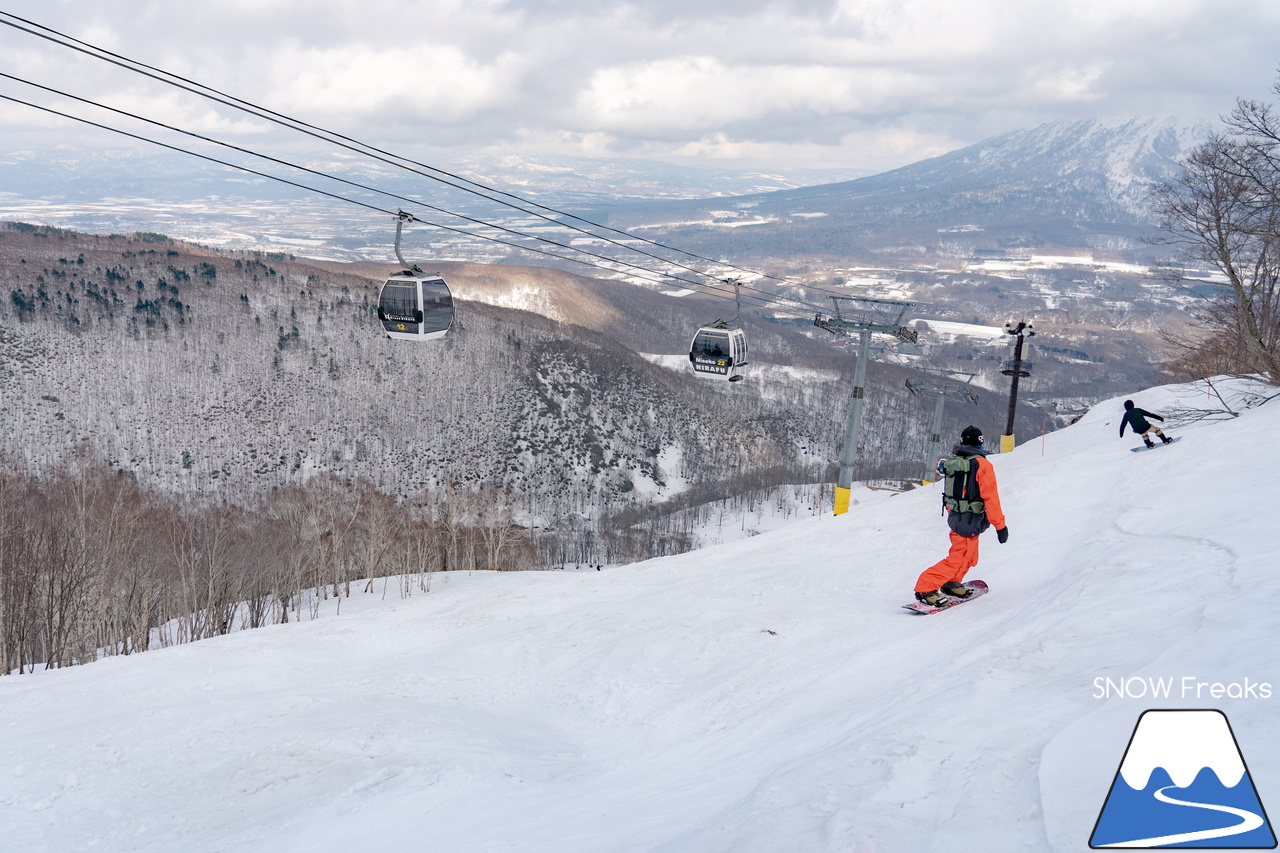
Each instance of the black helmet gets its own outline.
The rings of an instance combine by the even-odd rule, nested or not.
[[[1134,402],[1131,400],[1126,400],[1123,405],[1126,410],[1130,410],[1134,408]]]
[[[983,437],[982,430],[976,426],[970,425],[963,430],[961,434],[961,444],[968,446],[981,446],[983,443]]]

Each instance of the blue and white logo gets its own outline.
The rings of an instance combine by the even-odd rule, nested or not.
[[[1226,716],[1217,710],[1149,710],[1141,714],[1090,839],[1090,848],[1148,849],[1174,847],[1191,848],[1271,849],[1278,844]]]

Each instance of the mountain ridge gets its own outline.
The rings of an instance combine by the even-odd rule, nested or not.
[[[941,243],[958,241],[969,251],[1024,245],[1118,248],[1142,256],[1141,239],[1155,223],[1146,201],[1147,188],[1176,174],[1178,162],[1207,130],[1169,118],[1136,118],[1127,120],[1056,122],[1009,133],[885,173],[844,182],[726,199],[629,205],[609,210],[610,223],[625,229],[641,228],[674,239],[692,240],[703,249],[781,255],[785,245],[794,253],[838,255],[836,233],[846,235],[845,253],[885,254],[913,240],[923,242],[919,250],[903,254],[955,256],[955,247],[942,248]],[[749,237],[716,232],[717,210],[723,227],[748,222],[751,216],[764,221],[747,226]]]

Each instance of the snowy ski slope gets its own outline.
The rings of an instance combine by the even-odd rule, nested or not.
[[[944,554],[948,539],[935,487],[862,504],[844,516],[808,520],[744,541],[604,572],[437,575],[428,595],[353,594],[339,614],[71,669],[0,679],[0,846],[7,851],[734,851],[982,851],[1083,851],[1139,713],[1151,707],[1219,708],[1228,715],[1264,804],[1280,813],[1280,697],[1214,698],[1196,683],[1270,683],[1279,694],[1276,532],[1280,525],[1280,402],[1243,411],[1241,417],[1169,427],[1184,440],[1152,453],[1130,454],[1135,438],[1118,439],[1119,400],[1100,405],[1073,426],[994,459],[1012,537],[1002,547],[987,533],[977,576],[992,584],[991,595],[955,611],[920,618],[902,610],[918,572]],[[1148,411],[1216,405],[1201,382],[1131,395]],[[1175,680],[1170,698],[1099,698],[1095,678],[1137,689],[1139,676]],[[1239,384],[1228,398],[1240,410],[1247,395]]]

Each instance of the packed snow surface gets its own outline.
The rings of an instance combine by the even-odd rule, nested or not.
[[[1238,386],[1227,397],[1241,416],[1166,422],[1179,444],[1133,455],[1136,437],[1118,438],[1120,400],[1099,405],[1075,425],[994,459],[1011,536],[1002,547],[987,533],[976,577],[991,583],[989,596],[932,616],[903,611],[918,573],[946,553],[947,537],[936,486],[861,504],[844,516],[805,520],[743,541],[606,571],[436,575],[429,591],[404,600],[380,581],[315,619],[63,670],[0,679],[0,847],[15,851],[734,851],[1083,851],[1139,715],[1148,708],[1217,708],[1226,713],[1264,804],[1280,811],[1280,739],[1275,738],[1278,696],[1256,692],[1259,681],[1280,688],[1277,560],[1279,403],[1246,408],[1250,395]],[[1148,411],[1219,407],[1202,382],[1132,395]],[[1158,679],[1173,687],[1158,699],[1146,688]]]

